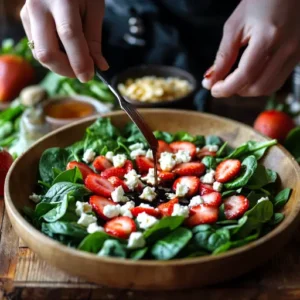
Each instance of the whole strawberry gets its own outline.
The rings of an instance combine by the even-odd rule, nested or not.
[[[13,159],[11,155],[5,150],[1,148],[0,149],[0,196],[3,196],[4,194],[4,186],[5,178],[9,169],[13,162]]]

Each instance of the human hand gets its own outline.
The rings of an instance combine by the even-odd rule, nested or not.
[[[224,27],[223,36],[216,58],[214,65],[206,72],[202,84],[205,88],[210,89],[213,97],[229,97],[235,94],[242,96],[255,96],[268,95],[274,92],[282,86],[287,78],[291,73],[296,64],[300,61],[300,0],[243,0],[236,9],[226,23]],[[233,66],[237,59],[240,48],[247,46],[240,60],[237,68],[230,73]]]
[[[94,63],[102,70],[108,69],[108,65],[101,51],[101,42],[102,22],[104,14],[104,0],[27,0],[21,11],[21,17],[26,34],[29,40],[34,42],[33,55],[40,63],[52,71],[64,76],[71,77],[76,77],[82,82],[86,82],[94,77]],[[59,40],[60,40],[66,52],[61,51]]]

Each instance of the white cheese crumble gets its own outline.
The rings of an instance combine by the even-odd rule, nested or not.
[[[183,150],[178,150],[178,151],[175,155],[176,164],[185,163],[190,162],[191,161],[191,157],[189,151]]]
[[[109,161],[112,161],[113,159],[114,153],[112,151],[108,151],[105,156]]]
[[[157,194],[155,192],[155,188],[153,188],[146,186],[143,190],[142,194],[139,197],[139,198],[144,200],[152,202],[150,201],[152,201],[156,198]]]
[[[29,199],[35,203],[39,203],[41,200],[41,196],[38,195],[34,193],[33,194],[29,196]]]
[[[146,158],[151,159],[155,158],[153,157],[153,153],[151,149],[148,149],[146,153]]]
[[[128,246],[127,244],[128,249],[132,249],[143,248],[146,244],[146,242],[144,238],[142,233],[140,232],[132,232],[129,237],[128,242]]]
[[[131,145],[130,144],[129,148],[131,151],[139,149],[143,149],[144,148],[144,144],[142,143],[136,143]]]
[[[215,179],[214,180],[215,171],[211,169],[210,171],[206,173],[202,178],[201,176],[201,180],[203,183],[212,184],[214,183]]]
[[[267,197],[262,197],[256,202],[259,203],[264,201],[268,201],[270,199]]]
[[[86,163],[90,163],[90,162],[94,161],[96,154],[90,147],[89,149],[87,149],[84,153],[83,157],[83,161]]]
[[[139,207],[148,208],[153,208],[151,205],[143,203],[142,202],[139,206]]]
[[[199,153],[201,150],[199,147],[196,147],[196,153]]]
[[[115,189],[111,194],[111,197],[113,201],[118,203],[119,202],[127,202],[129,200],[128,197],[124,196],[124,191],[122,187],[123,186],[120,186],[116,188]]]
[[[130,153],[131,159],[136,159],[137,156],[144,156],[146,155],[146,151],[142,149],[139,148],[139,149],[134,150]]]
[[[138,223],[140,228],[145,229],[147,229],[151,227],[157,223],[158,221],[158,219],[152,216],[147,214],[148,213],[142,212],[144,213],[140,213],[137,217],[136,220]]]
[[[134,190],[137,186],[139,183],[140,174],[139,176],[134,169],[132,169],[124,176],[125,178],[125,183],[130,190]]]
[[[223,184],[217,181],[216,180],[213,184],[213,189],[218,192],[221,192],[223,187]]]
[[[117,205],[105,205],[103,209],[103,214],[108,218],[112,218],[117,217],[120,213],[120,206],[119,204]]]
[[[217,152],[219,149],[218,145],[207,145],[203,147],[203,149],[208,150],[210,152]]]
[[[203,203],[204,203],[204,202],[201,196],[199,195],[197,196],[193,196],[195,197],[191,198],[189,205],[189,207],[192,207],[197,206]]]
[[[133,218],[133,216],[130,210],[135,207],[135,205],[134,201],[128,201],[128,202],[120,207],[120,213],[122,216],[126,216],[132,218]]]
[[[173,169],[176,164],[176,162],[175,155],[171,153],[167,152],[162,152],[159,160],[161,168],[164,171],[171,171]]]
[[[114,156],[113,156],[112,160],[114,167],[123,167],[127,159],[127,158],[125,154],[118,154]]]
[[[82,213],[87,213],[92,211],[92,207],[89,203],[85,202],[77,201],[76,204],[76,209],[75,211],[78,216],[81,216]]]
[[[104,228],[101,226],[99,226],[96,222],[94,223],[89,224],[87,228],[87,232],[90,234],[97,232],[104,232]]]
[[[176,194],[172,193],[165,193],[165,196],[169,199],[174,199],[176,196]]]
[[[189,216],[189,208],[187,206],[183,206],[177,203],[175,203],[173,209],[172,216],[182,216],[186,218]]]
[[[179,182],[178,184],[177,182],[176,189],[176,196],[180,197],[184,197],[188,192],[189,191],[189,187],[186,185]]]
[[[155,177],[154,168],[150,168],[148,171],[147,175],[146,176],[141,178],[141,179],[151,185],[155,185]],[[158,181],[160,181],[160,178],[158,178]]]
[[[84,225],[83,226],[87,227],[91,224],[96,222],[97,220],[98,219],[94,216],[90,214],[82,213],[78,221],[76,222],[80,225]]]

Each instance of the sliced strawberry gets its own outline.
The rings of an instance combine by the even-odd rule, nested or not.
[[[215,192],[215,191],[212,186],[212,185],[202,183],[201,181],[200,183],[199,192],[202,197],[204,195],[207,194],[214,192]]]
[[[160,211],[155,209],[151,207],[152,208],[138,206],[131,209],[132,216],[133,215],[135,217],[139,216],[137,215],[144,212],[148,214],[149,215],[156,217],[160,217]]]
[[[111,192],[114,191],[114,186],[106,179],[97,174],[89,174],[86,179],[85,182],[86,187],[93,192],[98,195],[106,197],[110,197],[111,196]]]
[[[144,156],[139,156],[136,158],[136,162],[138,170],[140,174],[146,174],[150,168],[154,168],[154,164],[152,160],[149,159]]]
[[[199,162],[188,162],[186,163],[182,163],[176,166],[174,170],[173,171],[176,175],[183,176],[200,176],[205,172],[206,168],[206,167],[203,163]]]
[[[133,169],[133,165],[132,161],[128,160],[127,159],[123,167],[125,171],[125,173],[127,173]]]
[[[165,203],[160,204],[158,207],[159,210],[162,216],[171,216],[173,211],[174,205],[179,202],[178,198],[173,198],[173,199]]]
[[[241,169],[241,163],[239,160],[235,159],[227,159],[219,164],[216,169],[215,178],[218,182],[224,183],[229,181],[233,179],[233,178],[237,176]]]
[[[233,219],[237,219],[243,216],[243,215],[247,210],[249,207],[249,201],[245,196],[241,195],[235,195],[229,197],[224,200],[224,213],[226,217],[226,219],[232,220]]]
[[[206,156],[210,156],[215,157],[217,152],[208,151],[207,149],[202,149],[196,154],[198,155],[196,155],[198,159],[201,159]]]
[[[219,210],[218,207],[208,206],[210,205],[204,204],[200,204],[200,205],[192,207],[190,210],[190,217],[185,221],[185,225],[189,227],[193,227],[197,225],[204,224],[210,224],[215,223],[218,219],[218,214]]]
[[[165,152],[169,152],[171,153],[173,152],[170,146],[169,145],[169,144],[162,140],[158,140],[158,144],[157,157],[159,158],[161,153]]]
[[[136,190],[139,192],[142,192],[143,188],[144,190],[145,185],[140,179],[135,189]]]
[[[112,167],[113,166],[111,162],[104,156],[99,156],[97,157],[96,157],[93,163],[93,167],[94,167],[96,171],[100,172]]]
[[[184,141],[175,141],[177,142],[173,142],[169,145],[173,152],[177,152],[178,150],[182,150],[189,151],[191,157],[193,158],[196,154],[196,147],[193,143]]]
[[[173,184],[173,190],[176,191],[176,187],[178,183],[180,183],[188,186],[189,190],[187,194],[188,197],[191,197],[197,193],[199,189],[200,181],[196,176],[182,176],[184,177],[179,177]]]
[[[222,198],[220,193],[215,191],[208,194],[203,195],[202,198],[205,204],[216,207],[219,207],[222,203]]]
[[[85,163],[74,161],[72,161],[68,163],[66,168],[67,170],[74,169],[76,167],[78,168],[82,176],[83,180],[85,180],[88,175],[94,173],[92,169],[88,167]]]
[[[92,196],[91,196],[89,200],[89,204],[93,207],[93,209],[101,218],[105,220],[109,220],[109,218],[108,218],[104,215],[103,210],[106,205],[117,205],[112,201],[107,199],[107,198],[100,196],[94,195]]]
[[[115,176],[121,179],[124,178],[125,174],[126,174],[125,169],[124,169],[120,167],[112,167],[110,168],[105,170],[101,172],[101,176],[107,179],[113,176]]]
[[[113,177],[108,178],[108,180],[115,188],[121,186],[122,186],[122,187],[125,192],[129,192],[129,189],[125,182],[123,180],[116,176],[111,176]]]
[[[159,173],[158,171],[158,176],[161,180],[161,182],[167,182],[171,181],[175,179],[175,174],[171,172],[164,171],[160,171]]]
[[[126,216],[120,216],[122,217],[117,217],[107,222],[104,226],[105,232],[112,236],[125,239],[129,237],[131,233],[136,231],[136,225],[133,219],[130,218]]]

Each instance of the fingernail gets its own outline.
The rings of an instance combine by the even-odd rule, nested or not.
[[[205,72],[204,77],[205,78],[207,79],[211,77],[214,72],[215,68],[215,65],[212,66]]]
[[[101,66],[100,64],[101,69],[105,71],[109,69],[109,65],[104,57],[102,57],[101,62]]]
[[[85,73],[84,73],[77,75],[78,80],[82,83],[85,83],[92,79],[94,75],[95,74],[87,72]]]
[[[219,97],[223,96],[221,94],[221,87],[220,89],[221,82],[219,82],[215,84],[212,88],[211,93],[213,97]]]
[[[212,86],[211,80],[210,80],[206,78],[204,78],[202,82],[202,85],[205,89],[210,90]]]

